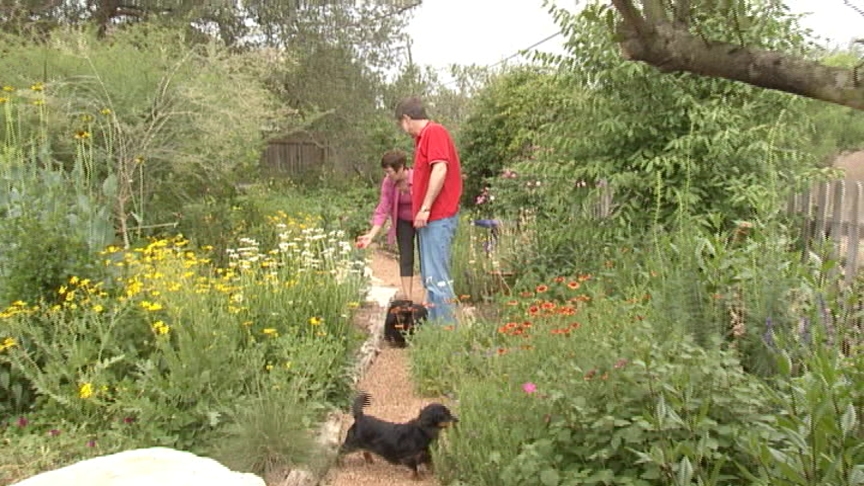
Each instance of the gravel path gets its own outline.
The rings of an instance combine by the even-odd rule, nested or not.
[[[435,400],[416,396],[409,375],[407,350],[389,348],[386,344],[382,344],[381,352],[358,385],[358,389],[369,392],[372,397],[372,405],[365,410],[370,414],[386,420],[404,422],[414,418],[422,407]],[[436,486],[440,483],[429,473],[424,471],[420,481],[410,479],[410,470],[405,467],[391,465],[376,456],[374,464],[365,464],[361,452],[345,456],[343,465],[333,467],[322,482],[321,486],[389,486],[416,485]],[[379,251],[373,251],[372,270],[374,276],[382,280],[384,285],[399,287],[398,262]],[[343,418],[342,438],[353,420],[346,414]],[[417,277],[414,285],[415,301],[420,299],[420,283]]]

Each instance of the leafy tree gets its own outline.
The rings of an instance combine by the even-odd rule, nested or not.
[[[489,84],[473,98],[471,113],[466,117],[458,137],[463,158],[464,172],[466,176],[464,195],[466,204],[472,204],[492,178],[497,177],[505,167],[531,155],[539,140],[541,130],[551,124],[564,121],[558,116],[570,95],[559,77],[547,69],[529,66],[510,69],[492,78]]]
[[[775,211],[785,191],[802,181],[815,160],[807,144],[810,126],[805,122],[806,99],[725,80],[700,77],[687,73],[666,76],[646,65],[622,60],[607,22],[608,7],[593,4],[577,15],[561,9],[552,9],[568,40],[566,56],[538,56],[547,67],[511,72],[498,79],[479,95],[461,137],[469,185],[466,197],[474,198],[484,182],[491,182],[505,200],[542,209],[557,227],[576,214],[580,195],[604,180],[614,189],[617,213],[634,228],[673,223],[682,210],[715,228],[739,219],[753,218],[758,211]],[[780,18],[765,21],[763,45],[803,46],[803,36],[794,24]],[[516,179],[497,177],[506,164],[517,173]]]

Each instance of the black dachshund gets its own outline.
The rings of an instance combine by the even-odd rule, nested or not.
[[[406,345],[405,336],[413,332],[414,328],[423,322],[428,319],[428,310],[422,305],[413,303],[411,300],[397,299],[392,301],[388,307],[384,330],[384,337],[387,342],[396,347],[403,347]]]
[[[354,422],[347,432],[347,436],[338,453],[339,458],[346,454],[361,450],[367,463],[372,461],[371,453],[378,455],[390,463],[409,467],[412,471],[412,479],[419,479],[418,465],[424,464],[431,467],[430,446],[437,438],[442,429],[458,422],[458,418],[454,416],[447,407],[439,403],[430,404],[421,410],[418,417],[406,423],[395,423],[386,421],[364,414],[363,409],[370,404],[370,396],[366,393],[362,393],[355,399],[352,409]]]

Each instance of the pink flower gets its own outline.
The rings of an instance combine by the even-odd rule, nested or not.
[[[532,394],[536,392],[537,388],[536,384],[529,382],[525,382],[522,386],[523,391],[528,394]]]

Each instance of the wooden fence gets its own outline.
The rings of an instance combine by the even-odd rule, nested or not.
[[[269,141],[267,146],[262,155],[261,165],[265,172],[272,175],[294,176],[305,173],[322,169],[330,162],[330,151],[327,146],[310,138],[293,137],[295,138],[273,140]]]
[[[862,251],[861,238],[864,234],[861,227],[864,217],[864,182],[839,180],[831,182],[816,183],[807,190],[790,198],[787,208],[788,213],[802,216],[802,239],[805,243],[805,255],[830,240],[828,256],[839,263],[839,268],[833,272],[833,277],[838,277],[837,270],[842,271],[844,283],[848,284],[853,281],[864,262]]]

